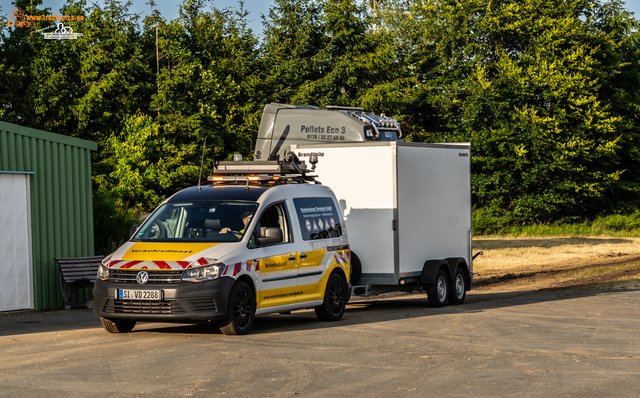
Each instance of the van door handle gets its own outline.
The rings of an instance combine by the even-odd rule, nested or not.
[[[293,255],[290,255],[289,259],[290,261],[294,261],[296,259],[295,255],[291,254]]]
[[[307,255],[304,253],[303,252],[300,256],[301,259],[303,259],[307,258]]]

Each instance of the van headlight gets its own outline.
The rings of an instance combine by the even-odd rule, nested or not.
[[[216,279],[219,277],[225,266],[221,263],[216,263],[218,264],[209,265],[185,270],[182,277],[182,280],[188,282],[200,282],[212,280]]]
[[[108,268],[102,264],[98,267],[97,279],[104,281],[109,279],[109,268]]]

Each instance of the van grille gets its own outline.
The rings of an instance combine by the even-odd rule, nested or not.
[[[108,299],[103,312],[110,313],[120,313],[143,314],[186,314],[186,312],[178,302],[174,300],[164,301],[129,300],[128,300]]]
[[[195,308],[197,311],[202,312],[216,312],[217,308],[216,304],[214,300],[210,298],[200,298],[198,299],[190,299],[191,303]]]
[[[148,283],[165,284],[174,284],[180,282],[184,271],[180,270],[146,270],[149,275]],[[136,284],[136,277],[140,270],[133,270],[111,269],[110,270],[109,280],[113,282],[131,284]]]

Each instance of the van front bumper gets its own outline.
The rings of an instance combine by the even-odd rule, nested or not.
[[[93,301],[94,315],[113,320],[130,320],[152,322],[178,322],[182,323],[214,321],[225,319],[229,295],[235,280],[230,277],[222,277],[212,281],[195,283],[187,282],[181,282],[173,284],[156,284],[150,283],[143,285],[124,283],[114,283],[107,281],[96,280],[93,291]],[[162,300],[126,299],[118,299],[118,289],[141,290],[160,290]]]

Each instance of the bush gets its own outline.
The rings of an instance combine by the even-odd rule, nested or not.
[[[106,192],[95,192],[93,197],[94,199],[94,231],[95,253],[99,255],[108,255],[114,251],[128,239],[131,226],[139,223],[138,219],[131,209],[125,209],[118,205],[119,198],[116,192],[112,191]]]

